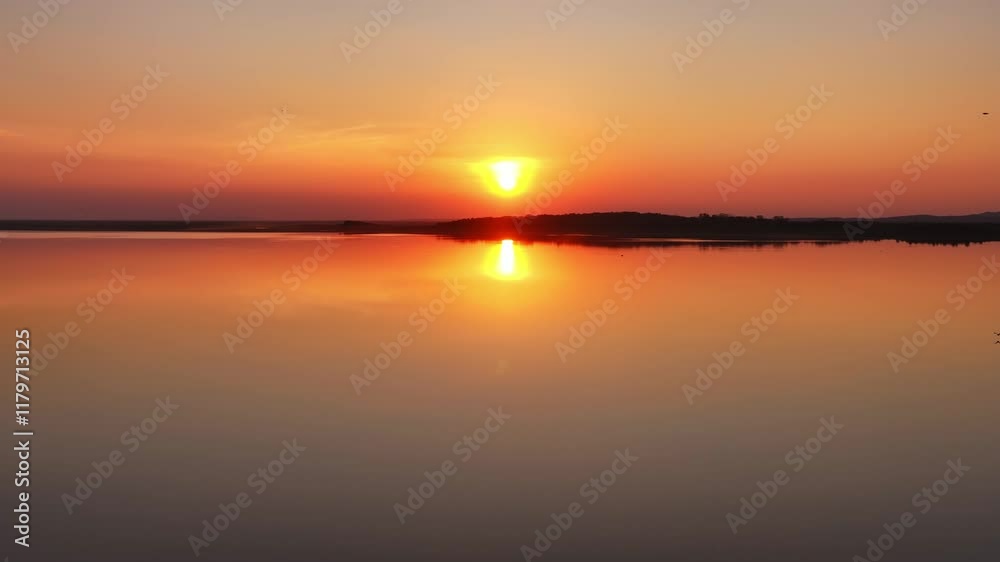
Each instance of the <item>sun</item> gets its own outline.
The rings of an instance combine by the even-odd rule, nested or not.
[[[517,197],[527,191],[531,190],[540,166],[539,161],[532,158],[508,155],[498,156],[488,159],[469,162],[470,170],[481,179],[483,186],[492,194],[501,198],[509,199]]]
[[[490,167],[496,181],[500,188],[509,192],[517,188],[520,182],[522,173],[522,167],[520,163],[513,161],[501,161],[493,163]]]

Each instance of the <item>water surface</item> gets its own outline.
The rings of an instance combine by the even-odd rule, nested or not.
[[[988,560],[1000,550],[994,511],[1000,487],[996,405],[1000,280],[984,282],[971,299],[951,293],[974,277],[1000,244],[948,247],[880,243],[829,246],[616,248],[455,242],[425,237],[338,237],[327,259],[314,261],[323,240],[313,236],[12,234],[0,244],[5,273],[0,282],[0,322],[6,330],[31,328],[37,354],[72,321],[81,330],[33,376],[33,549],[11,560],[193,560],[189,539],[242,491],[253,501],[198,557],[207,560],[524,560],[521,548],[576,501],[584,512],[543,555],[543,560],[852,560],[905,511],[916,512],[917,523],[884,560]],[[726,518],[780,469],[790,480],[734,535]],[[116,449],[126,460],[69,516],[64,497]],[[397,505],[448,460],[458,471],[401,525]],[[942,308],[950,320],[896,373],[888,357]],[[944,475],[949,461],[960,459],[973,468],[923,515],[911,499]],[[133,452],[120,439],[167,398],[180,406]],[[247,477],[274,460],[292,439],[307,449],[259,494]],[[618,451],[639,458],[591,505],[580,487],[613,466]],[[787,459],[831,418],[844,427],[806,463]],[[491,408],[511,417],[474,452],[454,445],[486,424]],[[746,351],[698,394],[684,392],[736,343]],[[283,297],[267,318],[252,316],[276,290]],[[134,277],[120,293],[106,291],[116,272]],[[241,318],[257,325],[234,344]],[[365,379],[366,360],[386,367]]]

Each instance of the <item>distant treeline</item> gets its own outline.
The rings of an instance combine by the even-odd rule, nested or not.
[[[759,242],[763,243],[804,241],[837,243],[842,242],[890,240],[915,243],[963,244],[1000,241],[1000,221],[992,220],[995,214],[982,215],[982,223],[974,217],[922,217],[911,219],[864,220],[767,218],[701,214],[698,218],[650,213],[615,212],[605,213],[476,218],[439,222],[390,222],[384,223],[353,221],[244,222],[226,221],[186,223],[179,221],[0,221],[0,230],[27,231],[146,232],[242,232],[376,234],[380,233],[423,234],[468,240],[516,239],[526,241],[553,241],[614,244],[646,240],[650,243],[689,240],[729,243]]]

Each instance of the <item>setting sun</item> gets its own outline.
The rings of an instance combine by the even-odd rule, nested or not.
[[[475,162],[470,165],[477,175],[481,177],[484,184],[494,195],[506,198],[514,197],[532,189],[532,185],[540,165],[538,160],[531,158],[515,156],[504,156]]]
[[[518,187],[520,180],[522,171],[520,163],[512,161],[505,161],[495,163],[490,167],[498,184],[504,191],[511,191]]]

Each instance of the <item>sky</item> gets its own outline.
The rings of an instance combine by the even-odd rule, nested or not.
[[[395,220],[623,210],[685,214],[711,213],[853,217],[879,199],[874,194],[898,187],[886,215],[975,213],[1000,210],[994,162],[1000,149],[995,112],[1000,109],[1000,43],[995,39],[996,0],[841,0],[833,2],[790,0],[570,0],[242,0],[71,0],[46,15],[36,1],[7,0],[0,4],[0,71],[4,80],[0,118],[0,219],[156,219]],[[517,186],[505,192],[493,164],[514,163]]]

